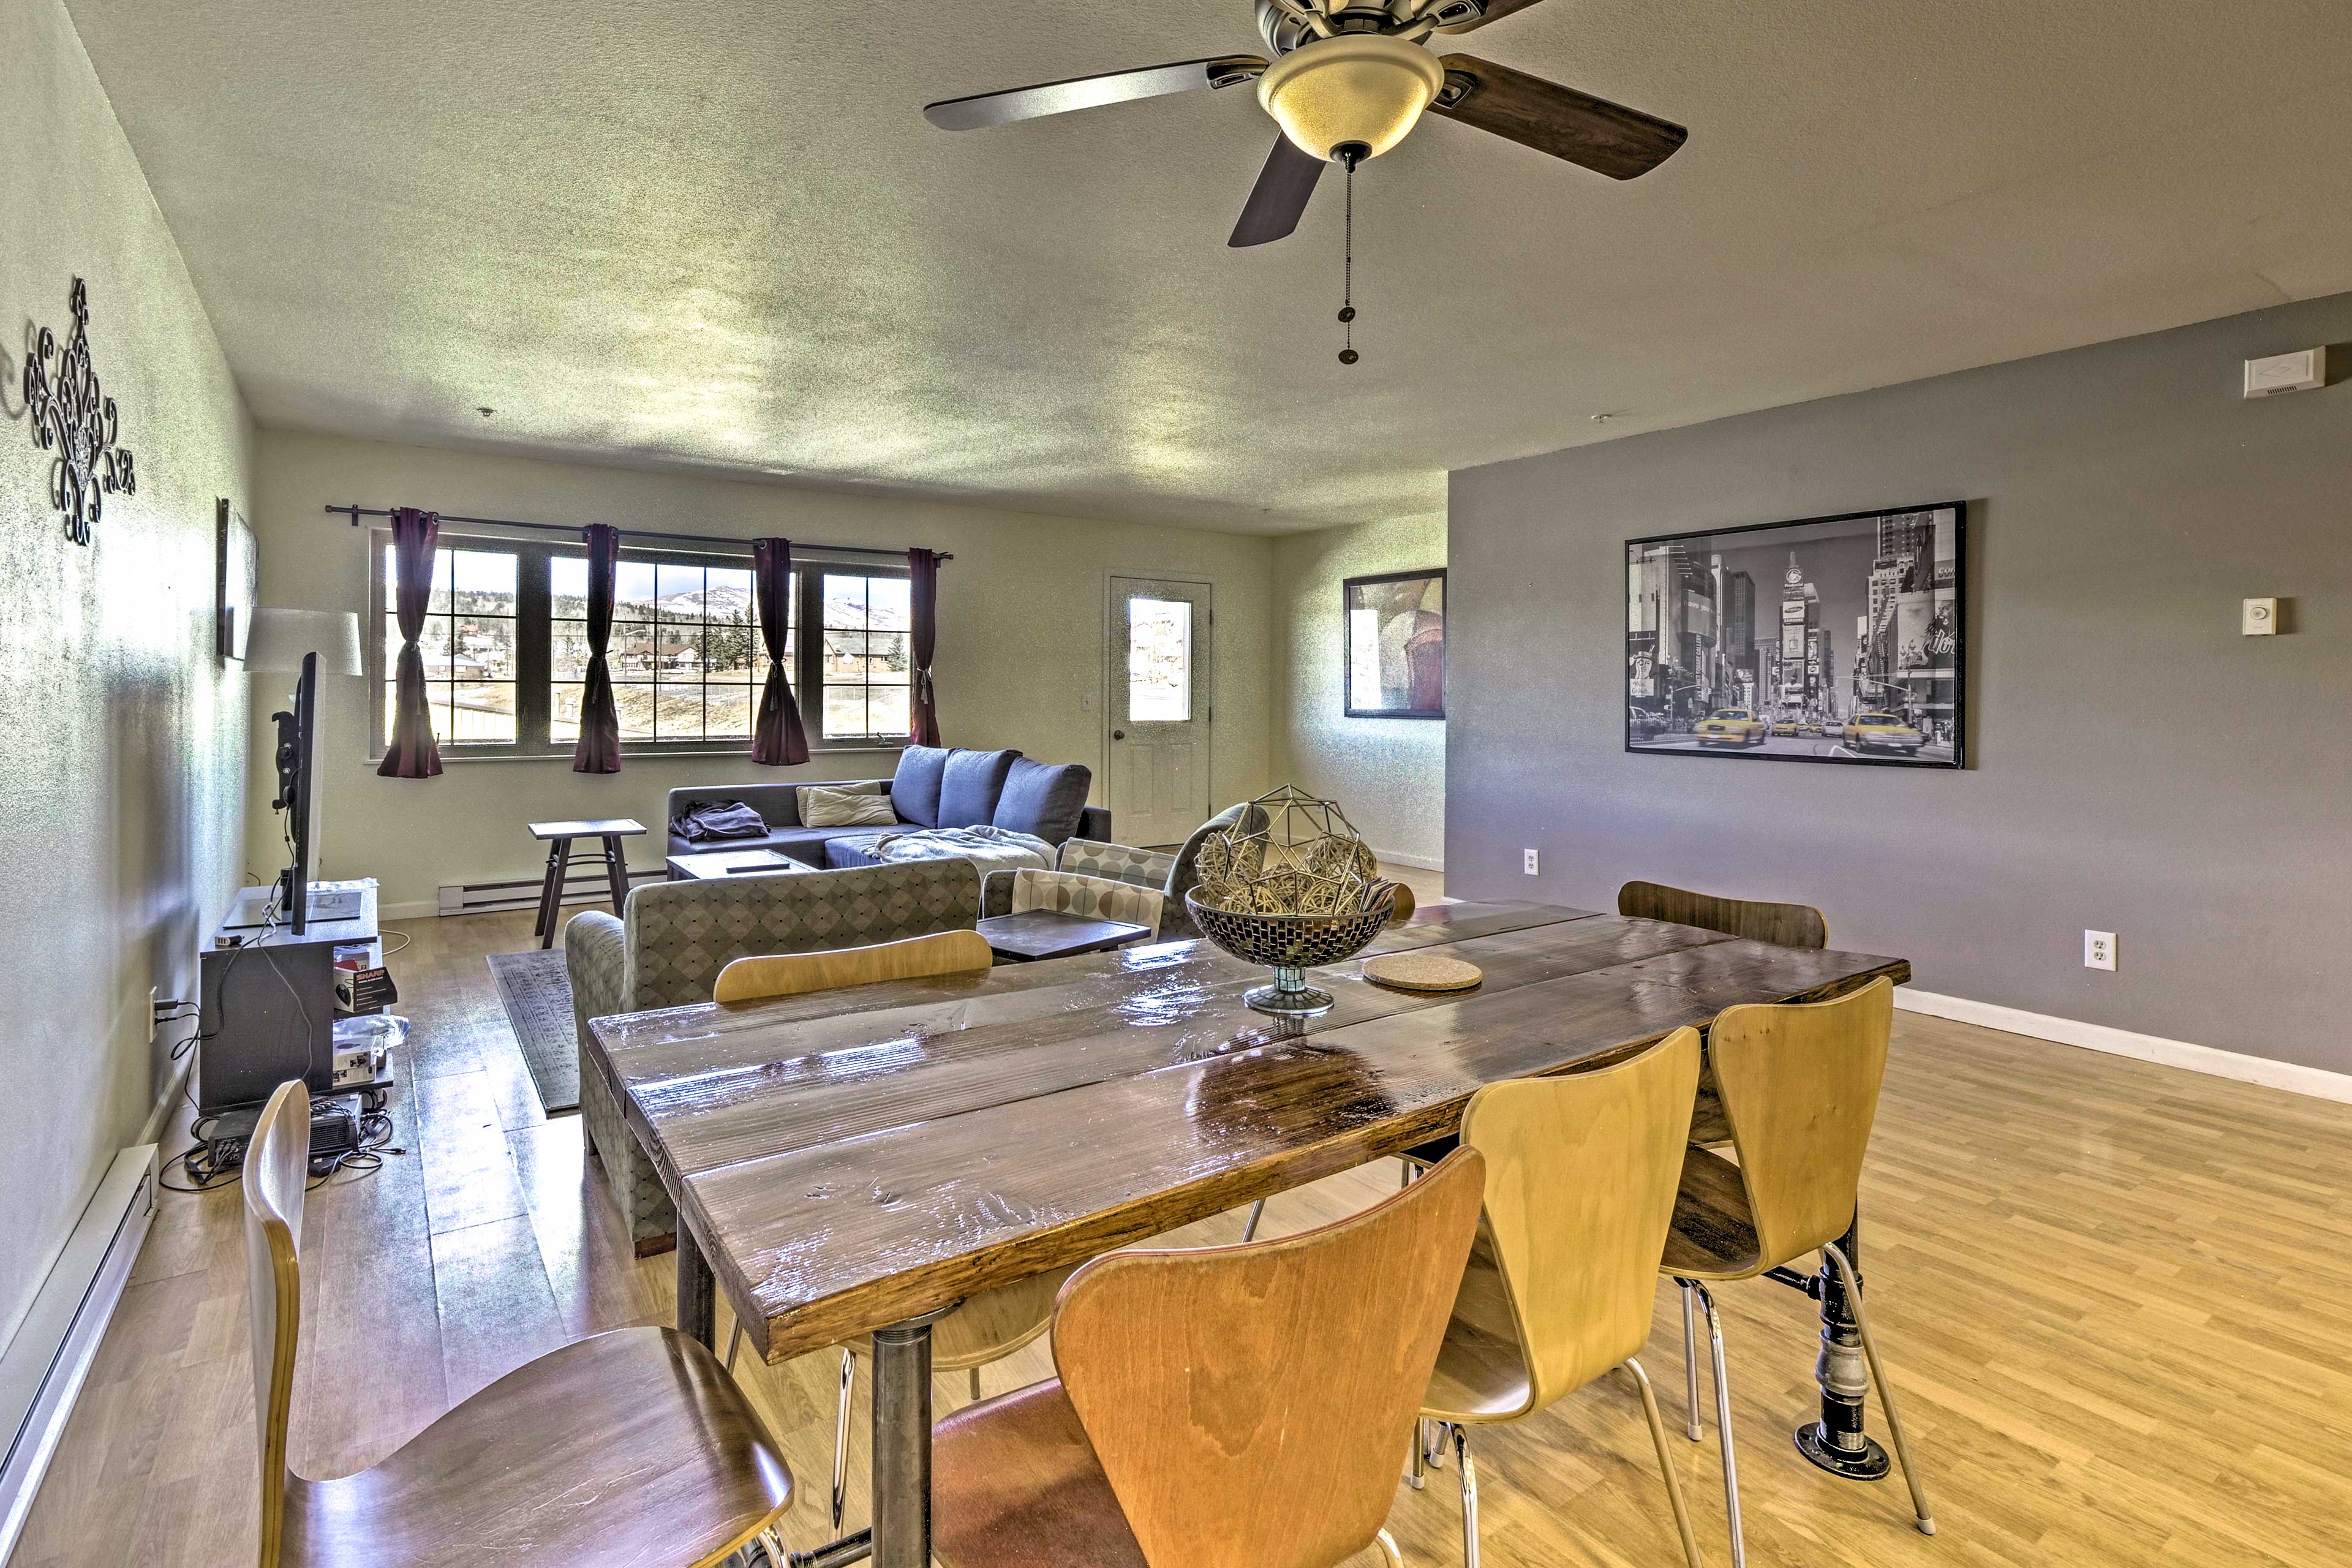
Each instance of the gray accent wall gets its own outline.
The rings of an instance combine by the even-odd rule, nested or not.
[[[1611,909],[1621,882],[1642,877],[1728,895],[1818,904],[1837,947],[1908,956],[1919,989],[2333,1070],[2352,1066],[2352,295],[2340,295],[2034,359],[1457,472],[1451,479],[1447,890]],[[1623,542],[1632,537],[1957,500],[1968,502],[1969,759],[1957,773],[1623,752]],[[2332,385],[2260,401],[2240,398],[2244,358],[2335,343]],[[2241,599],[2289,599],[2286,636],[2242,637]],[[2116,973],[2082,965],[2085,929],[2119,932]],[[1521,873],[1525,847],[1540,850],[1540,875]]]

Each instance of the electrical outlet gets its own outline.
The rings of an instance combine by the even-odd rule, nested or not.
[[[155,1043],[160,1028],[158,1003],[160,987],[151,986],[149,994],[147,1043],[152,1047]]]
[[[2085,930],[2084,936],[2084,963],[2086,967],[2111,972],[2117,969],[2117,933]]]
[[[1538,875],[1539,868],[1538,849],[1532,847],[1523,848],[1523,874],[1530,876]]]

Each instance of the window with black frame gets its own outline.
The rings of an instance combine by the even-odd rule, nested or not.
[[[566,543],[456,537],[444,532],[422,647],[436,733],[447,757],[569,756],[577,740],[588,660],[588,563],[582,548]],[[613,626],[606,648],[625,754],[748,751],[769,663],[753,609],[753,572],[746,556],[624,547],[617,565]],[[797,561],[790,585],[784,667],[814,746],[886,747],[906,743],[910,713],[910,589],[905,570]],[[371,731],[371,757],[382,756],[392,720],[399,634],[391,609],[397,574],[388,531],[375,533],[370,597],[382,635],[371,655],[382,696]]]

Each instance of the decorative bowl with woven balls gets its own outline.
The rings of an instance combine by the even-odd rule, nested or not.
[[[1305,968],[1342,962],[1362,951],[1395,914],[1399,884],[1380,879],[1378,861],[1336,805],[1287,785],[1251,801],[1232,826],[1208,835],[1197,853],[1199,884],[1186,893],[1187,906],[1207,940],[1237,959],[1273,969],[1275,984],[1252,989],[1244,999],[1252,1009],[1279,1016],[1304,1017],[1328,1012],[1336,1004],[1329,992],[1307,984]]]

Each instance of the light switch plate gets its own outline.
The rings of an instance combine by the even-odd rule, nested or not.
[[[2246,636],[2270,636],[2277,634],[2279,600],[2275,597],[2244,598],[2242,607],[2242,633]]]

